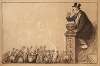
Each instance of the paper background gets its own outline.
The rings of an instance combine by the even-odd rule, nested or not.
[[[46,44],[48,43],[49,48],[50,46],[55,48],[55,46],[51,44],[54,43],[57,44],[57,48],[62,49],[64,48],[65,40],[63,33],[65,32],[65,27],[66,19],[65,19],[67,12],[71,7],[72,4],[73,6],[73,3],[67,3],[69,4],[63,3],[59,3],[61,4],[55,3],[57,4],[48,3],[50,4],[44,3],[40,4],[36,3],[32,4],[32,3],[14,3],[5,3],[1,6],[3,6],[3,26],[4,27],[2,31],[2,26],[1,24],[1,39],[0,43],[1,42],[0,46],[2,51],[0,51],[0,52],[4,52],[10,49],[11,48],[15,47],[19,48],[19,46],[23,46],[25,43],[28,47],[29,43],[31,45],[33,45],[33,41],[36,44],[41,44],[39,43]],[[99,23],[100,19],[99,18],[99,14],[97,15],[97,3],[93,3],[97,1],[95,0],[88,0],[84,1],[80,1],[83,2],[93,2],[91,3],[82,3],[82,8],[89,16],[89,17],[93,23],[95,25],[97,21],[97,17],[98,15],[98,35],[99,33]],[[22,66],[22,65],[26,66],[30,65],[31,66],[35,65],[39,66],[43,64],[5,64],[1,66],[18,66],[16,65]],[[75,65],[86,66],[99,66],[99,59],[98,60],[98,64],[76,64]],[[28,2],[26,1],[32,2],[36,1],[37,2],[41,2],[41,0],[40,1],[32,0],[28,1],[30,0],[13,0],[13,2],[23,2],[21,1]],[[46,64],[46,66],[55,65],[53,66],[57,65],[57,66],[61,65],[65,66],[66,64]],[[64,0],[56,0],[53,2],[67,2]],[[4,2],[12,2],[12,0],[4,0]],[[42,1],[44,2],[52,2],[54,1],[48,0]],[[98,48],[100,47],[99,44],[99,34],[98,37]],[[40,35],[41,36],[37,38],[33,36],[38,36]],[[71,66],[75,64],[69,64],[67,65]],[[98,59],[99,57],[100,59],[99,54],[99,50],[98,52]],[[1,19],[0,23],[2,24],[2,18]],[[45,39],[49,39],[51,41],[48,41]],[[4,36],[2,41],[2,35]],[[29,40],[30,42],[30,43],[26,41]],[[67,0],[69,2],[73,2],[68,0]],[[21,38],[19,41],[19,36]],[[99,8],[99,4],[98,3],[98,8]],[[18,38],[14,38],[14,37],[18,37]],[[36,26],[37,24],[38,26],[38,27]],[[27,32],[24,31],[27,30]],[[20,43],[16,43],[18,42],[20,42]],[[1,15],[0,16],[2,16],[2,13]],[[43,39],[42,41],[40,40]],[[45,42],[44,39],[46,40]],[[45,65],[44,63],[43,66]],[[39,11],[39,15],[38,13]],[[20,26],[19,24],[20,22]],[[41,27],[41,31],[40,29]],[[32,40],[34,39],[34,41]],[[42,24],[44,25],[41,25]],[[35,31],[37,32],[34,32]],[[19,32],[21,33],[18,33]],[[17,39],[17,42],[16,41]],[[52,43],[51,42],[52,40]]]

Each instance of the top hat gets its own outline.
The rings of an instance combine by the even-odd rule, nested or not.
[[[71,7],[75,7],[79,9],[80,9],[81,5],[82,4],[74,3],[75,4]]]
[[[71,7],[77,7],[77,3],[73,3],[75,4]]]

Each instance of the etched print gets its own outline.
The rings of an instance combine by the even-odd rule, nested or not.
[[[95,64],[98,62],[97,57],[97,17],[92,17],[96,12],[98,10],[94,10],[94,12],[90,13],[88,12],[91,10],[93,10],[91,6],[89,11],[88,9],[88,5],[95,5],[96,6],[92,6],[96,9],[97,7],[95,2],[88,2],[90,3],[82,2],[41,2],[31,3],[31,2],[27,4],[27,2],[22,4],[18,2],[17,3],[11,2],[13,3],[9,2],[1,2],[5,4],[3,6],[3,14],[4,18],[3,22],[4,30],[3,38],[4,44],[4,51],[2,54],[2,64],[11,64],[18,63],[22,64],[26,63],[33,64]],[[10,15],[12,18],[12,19],[9,17]],[[15,8],[16,10],[16,11],[14,10]],[[37,9],[38,11],[35,10]],[[50,9],[51,11],[48,10]],[[11,13],[13,14],[8,14]],[[9,47],[12,46],[11,48]],[[8,8],[8,12],[7,10]],[[12,28],[11,26],[12,24]],[[61,28],[60,26],[61,24]],[[15,42],[15,46],[14,44]],[[61,51],[60,49],[61,47]]]

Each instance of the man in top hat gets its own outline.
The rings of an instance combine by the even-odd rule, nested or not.
[[[88,46],[87,41],[91,39],[94,34],[95,30],[94,32],[94,28],[91,22],[88,18],[85,12],[80,9],[81,5],[82,4],[76,3],[74,3],[73,7],[72,5],[72,9],[73,15],[72,16],[68,15],[66,18],[68,22],[73,22],[71,21],[75,22],[76,28],[76,38],[78,38],[82,46],[80,47],[83,48],[87,48]]]
[[[74,22],[75,23],[76,31],[76,38],[79,40],[77,42],[79,43],[76,43],[76,50],[75,48],[77,54],[78,53],[79,53],[80,50],[79,47],[83,49],[87,49],[88,48],[90,44],[87,42],[92,39],[95,34],[95,30],[91,22],[88,18],[85,12],[80,9],[81,5],[82,4],[77,3],[73,3],[75,4],[72,6],[72,11],[73,15],[71,16],[68,12],[68,16],[66,18],[68,22]]]

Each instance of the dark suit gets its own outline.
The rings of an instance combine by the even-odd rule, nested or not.
[[[71,17],[66,17],[67,21],[72,22],[70,21],[75,21],[77,17],[77,16],[80,12],[81,15],[78,21],[78,25],[77,23],[76,28],[78,30],[76,34],[76,37],[79,38],[86,40],[87,40],[91,39],[95,31],[94,32],[94,28],[91,22],[88,18],[85,12],[81,10],[80,9],[79,13]]]
[[[76,25],[77,32],[76,33],[76,39],[77,37],[75,46],[76,48],[75,47],[76,52],[75,50],[76,58],[75,56],[76,62],[77,64],[78,60],[78,56],[80,51],[80,47],[82,43],[77,39],[81,39],[85,41],[88,46],[91,44],[87,42],[89,41],[88,40],[92,39],[93,35],[95,34],[95,30],[91,22],[88,18],[84,11],[80,10],[79,13],[71,17],[66,17],[67,21],[69,22],[74,21],[74,23],[77,18],[78,14],[81,14],[77,22],[78,22]]]

